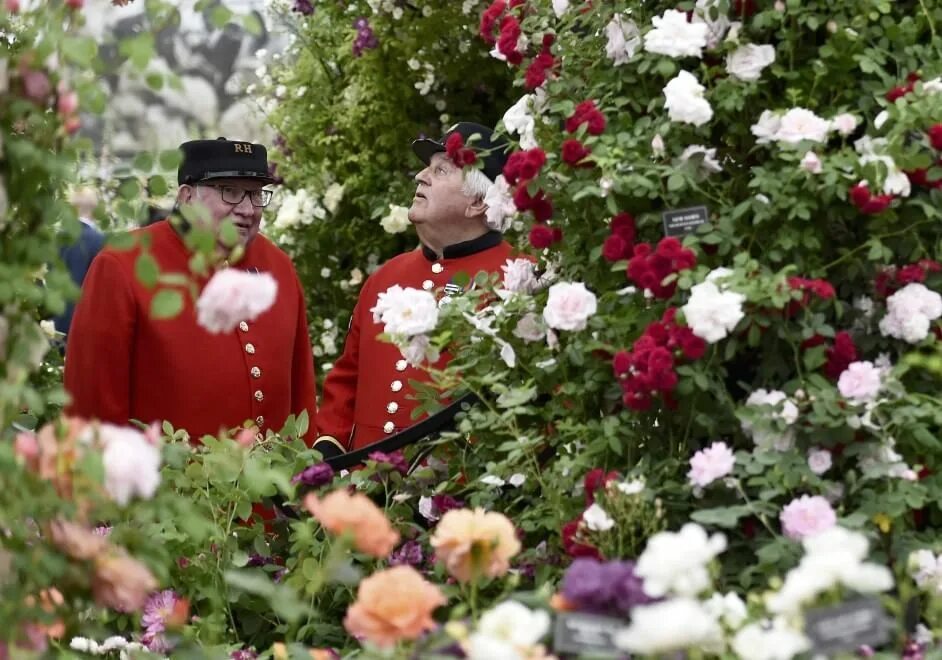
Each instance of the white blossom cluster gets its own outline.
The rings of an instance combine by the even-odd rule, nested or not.
[[[303,188],[294,192],[284,195],[272,226],[280,230],[288,229],[300,225],[309,225],[316,219],[323,220],[326,216],[327,212],[315,196]]]
[[[791,426],[797,421],[799,414],[797,406],[784,392],[776,390],[768,391],[761,388],[752,392],[745,402],[748,407],[769,407],[773,409],[772,415],[763,415],[759,426],[746,419],[741,420],[741,425],[744,432],[751,436],[757,448],[764,450],[774,449],[780,451],[786,451],[794,445],[795,433]],[[784,423],[786,427],[784,431],[777,429],[776,422]]]
[[[931,322],[942,316],[942,296],[920,283],[910,283],[887,298],[887,313],[879,323],[879,329],[883,335],[903,340],[911,344],[917,344],[929,335]]]

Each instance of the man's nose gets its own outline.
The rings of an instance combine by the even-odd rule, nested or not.
[[[417,182],[423,184],[428,185],[426,177],[428,167],[421,169],[413,178]]]
[[[242,215],[250,215],[254,214],[255,210],[254,206],[252,205],[250,197],[252,193],[246,192],[240,202],[233,208],[233,212]]]

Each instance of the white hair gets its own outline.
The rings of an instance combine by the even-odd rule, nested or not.
[[[464,195],[476,199],[483,199],[487,194],[493,183],[480,169],[469,169],[464,172],[464,177],[462,191]]]

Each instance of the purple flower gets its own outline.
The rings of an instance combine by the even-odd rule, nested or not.
[[[409,467],[404,457],[402,450],[397,450],[389,454],[379,451],[372,452],[368,455],[368,459],[378,463],[388,465],[393,469],[399,472],[404,476],[408,474]]]
[[[171,650],[172,646],[164,635],[159,632],[152,633],[148,632],[143,635],[140,642],[151,652],[157,654],[166,654]]]
[[[165,653],[171,649],[167,640],[162,634],[166,629],[167,619],[173,614],[175,605],[179,600],[178,595],[172,590],[165,590],[152,594],[145,603],[142,613],[141,622],[144,631],[142,642],[150,651],[157,653]]]
[[[254,554],[250,555],[248,561],[246,565],[249,567],[261,567],[270,564],[274,563],[271,557],[267,557],[256,553],[252,553]]]
[[[93,529],[93,534],[103,537],[108,537],[112,530],[112,526],[98,526]]]
[[[292,483],[301,483],[308,486],[317,487],[325,485],[331,482],[334,477],[334,471],[329,464],[321,462],[310,466],[292,478]]]
[[[626,561],[613,561],[605,562],[590,558],[579,558],[574,561],[566,572],[562,585],[563,597],[582,611],[603,614],[628,614],[634,606],[649,603],[652,599],[643,591],[641,579],[634,573],[634,563]]]
[[[464,507],[464,502],[446,494],[438,494],[433,496],[432,497],[432,503],[436,513],[440,517],[449,511],[455,509],[459,509]]]
[[[306,16],[314,13],[314,6],[310,0],[295,0],[293,11],[300,13]]]
[[[388,562],[390,566],[405,565],[411,565],[416,566],[421,564],[424,558],[421,544],[417,541],[411,540],[404,543],[389,556]]]
[[[257,658],[257,654],[254,651],[246,649],[233,651],[229,656],[230,660],[254,660]]]
[[[364,17],[358,17],[353,23],[353,27],[362,32],[365,29],[369,29],[369,25],[367,19]]]

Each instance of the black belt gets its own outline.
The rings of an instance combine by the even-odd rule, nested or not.
[[[449,429],[458,413],[467,410],[480,400],[475,393],[467,393],[437,413],[395,434],[361,449],[344,454],[332,443],[324,442],[322,447],[315,443],[315,448],[324,455],[325,462],[337,471],[365,463],[373,452],[391,453],[417,443],[431,435]]]

